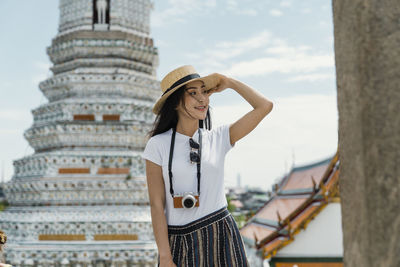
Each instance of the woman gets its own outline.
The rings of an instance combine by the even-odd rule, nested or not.
[[[163,94],[153,107],[153,111],[157,116],[143,155],[146,160],[146,173],[152,220],[153,230],[159,253],[159,266],[248,266],[242,239],[232,215],[228,212],[223,180],[224,160],[226,154],[236,142],[251,132],[272,109],[273,104],[261,94],[241,82],[217,73],[200,77],[192,66],[186,65],[169,72],[161,82],[161,87]],[[255,108],[232,124],[228,124],[212,129],[209,108],[209,96],[214,93],[221,92],[227,88],[231,88],[237,92]]]

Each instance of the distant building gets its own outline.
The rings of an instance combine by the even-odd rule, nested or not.
[[[229,204],[228,208],[231,208],[231,212],[235,219],[239,227],[243,226],[248,219],[254,215],[257,210],[265,204],[269,197],[269,193],[258,188],[239,187],[237,186],[235,187],[228,187],[226,193],[227,197],[229,200]]]
[[[272,196],[240,230],[244,240],[246,248],[252,258],[253,266],[262,266],[262,261],[267,260],[271,267],[339,267],[343,266],[343,257],[342,236],[339,188],[339,164],[338,153],[334,157],[312,164],[295,168],[275,186]]]

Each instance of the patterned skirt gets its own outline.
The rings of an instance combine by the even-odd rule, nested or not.
[[[179,267],[211,267],[209,266],[222,267],[228,266],[237,267],[245,267],[249,266],[246,256],[243,241],[236,223],[226,207],[224,207],[188,224],[180,226],[168,226],[168,232],[169,242],[174,263]]]

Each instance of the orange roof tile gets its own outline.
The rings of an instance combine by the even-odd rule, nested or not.
[[[242,236],[246,237],[255,241],[256,238],[258,242],[259,241],[264,239],[268,236],[274,232],[275,232],[275,229],[259,225],[255,223],[253,223],[252,222],[251,227],[242,228],[241,233]]]
[[[292,172],[288,178],[287,181],[281,190],[289,190],[298,189],[313,188],[313,184],[312,180],[313,178],[317,186],[318,185],[322,179],[323,175],[326,170],[328,165],[329,165],[329,161],[328,163],[320,165],[310,169],[306,169]]]
[[[285,246],[289,240],[293,240],[293,236],[314,217],[319,213],[328,201],[332,201],[325,192],[334,192],[337,188],[339,176],[339,160],[337,152],[333,157],[310,165],[294,168],[289,175],[282,179],[276,194],[258,211],[240,231],[247,243],[258,242],[257,247],[263,249],[264,255],[270,256],[275,252]],[[316,191],[314,191],[314,184],[311,177],[313,177],[316,187]]]
[[[280,220],[284,220],[292,213],[307,201],[308,197],[291,198],[281,197],[276,197],[259,211],[255,216],[255,217],[273,221],[279,222],[278,213],[279,211]]]

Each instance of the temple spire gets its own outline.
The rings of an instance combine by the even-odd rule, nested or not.
[[[10,239],[6,257],[7,261],[14,266],[42,266],[155,266],[157,259],[157,249],[152,231],[149,202],[145,174],[145,163],[141,156],[147,140],[146,134],[150,131],[154,118],[152,108],[160,93],[160,84],[156,76],[158,64],[158,52],[149,34],[150,0],[60,0],[60,23],[58,32],[47,49],[51,62],[51,75],[39,84],[40,89],[48,101],[32,110],[33,123],[24,133],[25,138],[34,150],[33,154],[14,160],[14,174],[10,182],[3,184],[3,191],[10,206],[0,215],[0,229],[6,229]]]

